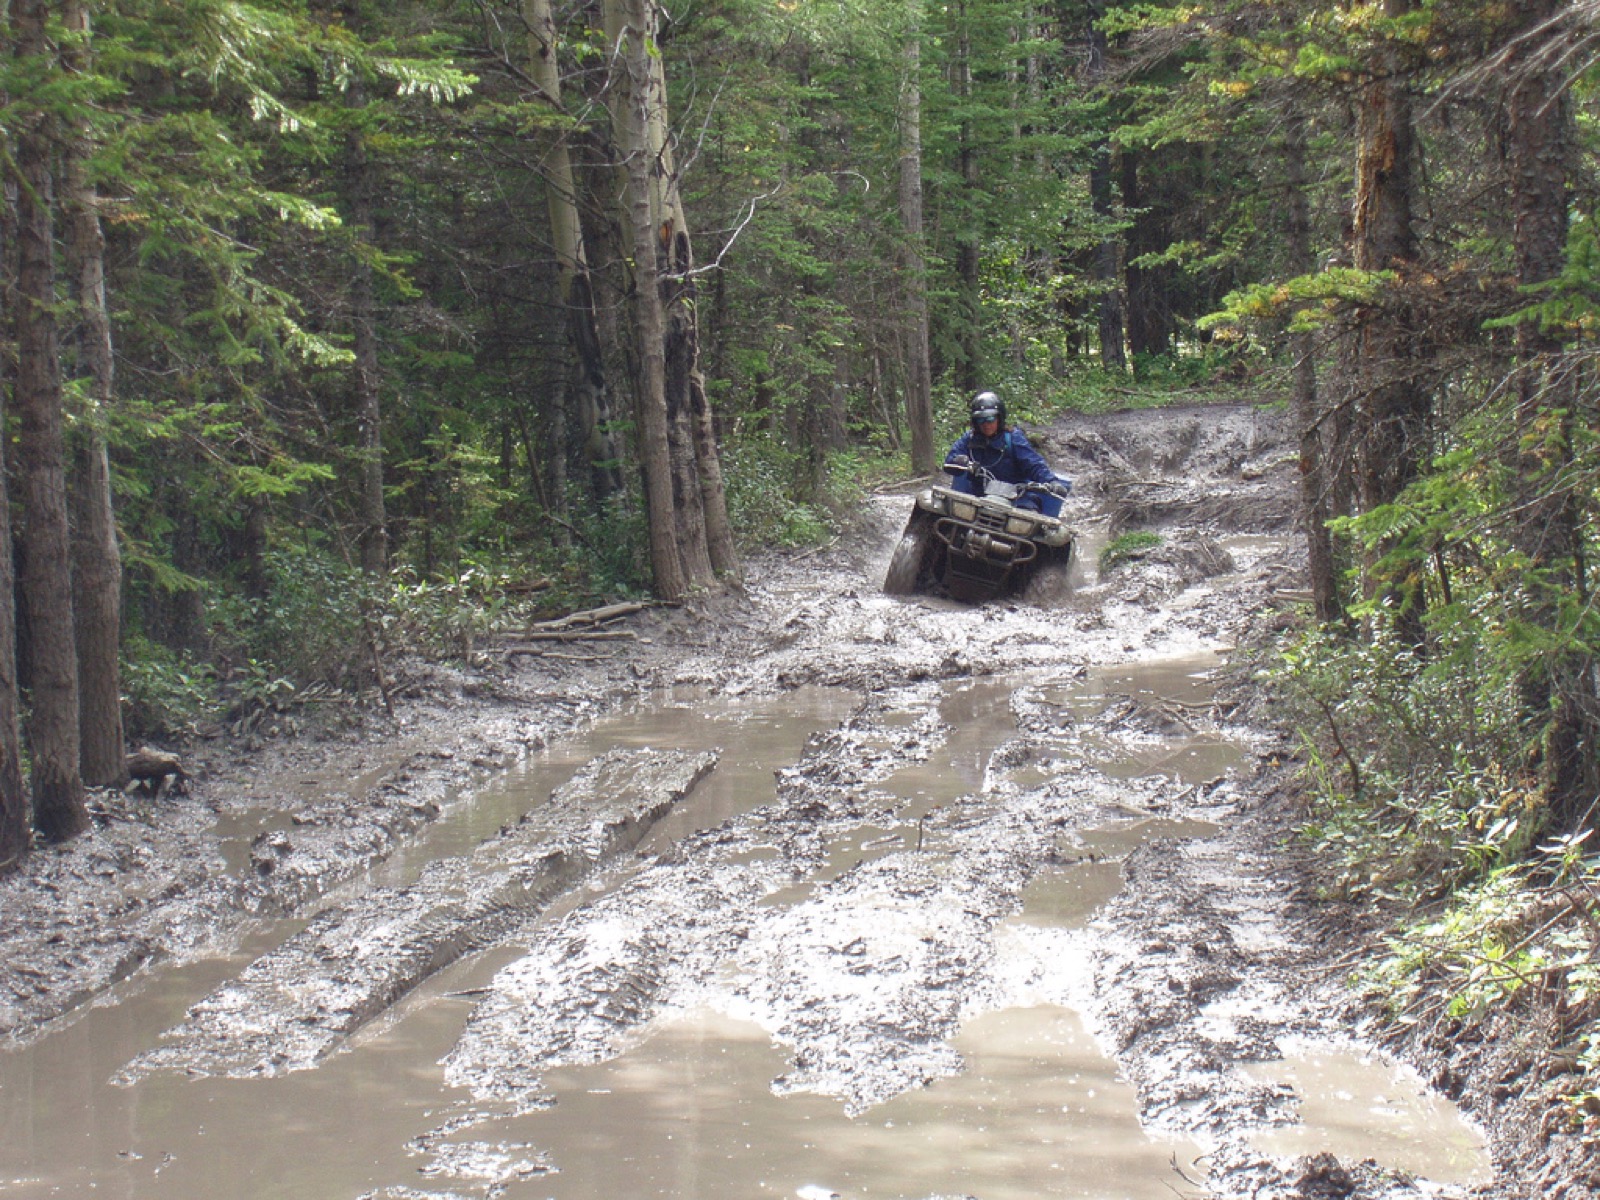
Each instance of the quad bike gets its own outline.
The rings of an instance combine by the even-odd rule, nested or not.
[[[893,595],[907,595],[942,587],[953,599],[977,604],[1005,594],[1019,594],[1042,568],[1066,566],[1072,549],[1072,531],[1058,519],[1063,499],[1070,489],[1070,482],[1058,476],[1058,484],[1010,484],[998,480],[976,465],[964,468],[984,492],[980,496],[937,485],[922,489],[889,565],[883,591]],[[1042,493],[1041,511],[1013,507],[1013,500],[1026,492]]]

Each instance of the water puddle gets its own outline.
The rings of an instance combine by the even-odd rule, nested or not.
[[[1259,1150],[1277,1156],[1298,1156],[1326,1151],[1355,1160],[1370,1158],[1382,1165],[1445,1184],[1463,1186],[1486,1182],[1492,1174],[1483,1137],[1450,1102],[1429,1090],[1414,1071],[1351,1047],[1306,1042],[1286,1044],[1284,1061],[1249,1065],[1248,1072],[1262,1082],[1290,1087],[1299,1101],[1300,1125],[1261,1131],[1250,1139]]]
[[[462,1000],[413,1009],[318,1069],[268,1080],[193,1079],[158,1074],[131,1088],[113,1087],[106,1081],[131,1056],[149,1045],[148,1004],[158,985],[122,1008],[96,1010],[60,1035],[44,1040],[37,1055],[0,1055],[0,1194],[26,1196],[262,1200],[281,1197],[352,1198],[374,1187],[416,1183],[416,1163],[403,1147],[448,1098],[437,1062],[457,1036],[468,1007]]]
[[[908,802],[907,819],[915,820],[961,797],[986,791],[989,759],[999,744],[1015,735],[1015,723],[1010,710],[1010,698],[1018,683],[1015,679],[1003,677],[981,677],[949,683],[939,703],[939,717],[950,726],[949,738],[924,761],[904,766],[878,786]]]
[[[259,1200],[287,1196],[416,1195],[459,1174],[479,1196],[489,1161],[511,1200],[823,1198],[901,1200],[970,1194],[988,1200],[1163,1200],[1193,1191],[1195,1147],[1150,1136],[1139,1125],[1137,1100],[1070,1006],[1087,976],[1065,946],[1122,884],[1120,861],[1148,839],[1211,836],[1210,823],[1132,816],[1059,838],[1062,864],[1040,871],[1002,934],[1026,960],[1014,978],[1055,981],[967,1021],[952,1042],[967,1069],[849,1117],[838,1099],[809,1093],[774,1094],[772,1083],[794,1065],[762,1026],[707,1009],[646,1026],[632,1046],[607,1063],[553,1068],[542,1082],[559,1101],[549,1110],[495,1118],[445,1083],[441,1061],[459,1039],[473,1004],[517,950],[478,955],[443,970],[316,1068],[269,1079],[214,1079],[155,1074],[125,1088],[107,1082],[195,1003],[305,922],[262,923],[235,952],[136,978],[47,1037],[0,1057],[0,1194],[30,1196]],[[909,851],[952,852],[948,825],[957,801],[976,796],[1000,806],[1016,786],[1082,765],[1200,781],[1225,771],[1243,752],[1178,730],[1127,744],[1083,737],[1078,729],[1126,699],[1180,713],[1208,703],[1212,658],[1097,671],[1082,679],[972,678],[949,683],[937,703],[950,734],[927,758],[875,783],[899,801],[834,839],[818,875],[767,896],[766,906],[797,903],[863,860]],[[429,862],[466,853],[540,805],[590,759],[616,746],[721,750],[720,766],[649,835],[647,852],[773,801],[775,772],[798,762],[810,735],[851,718],[861,700],[843,689],[810,688],[771,699],[725,698],[691,690],[660,697],[554,744],[475,794],[449,803],[440,821],[362,882],[395,888],[410,883]],[[1306,1128],[1367,1156],[1401,1092],[1321,1053],[1265,1069],[1306,1095]],[[1011,694],[1023,684],[1069,716],[1044,757],[996,764],[996,751],[1019,738]],[[1415,1109],[1416,1141],[1453,1137],[1452,1111]],[[413,1140],[467,1112],[484,1122],[422,1152]],[[259,812],[240,812],[229,841],[245,841],[263,826]],[[555,906],[563,912],[594,896],[581,889]],[[905,726],[922,714],[893,713],[884,726]],[[752,843],[748,861],[776,852]]]
[[[1120,891],[1124,882],[1120,862],[1112,860],[1086,861],[1043,871],[1024,889],[1022,913],[1012,920],[1025,924],[1065,928],[1078,928]]]
[[[433,860],[467,853],[506,825],[533,811],[590,759],[613,748],[668,747],[690,751],[721,750],[718,767],[657,825],[640,848],[645,854],[699,829],[713,828],[727,818],[771,802],[775,793],[774,771],[796,761],[810,735],[844,721],[858,707],[860,697],[848,690],[818,686],[760,699],[715,696],[694,688],[651,697],[636,708],[596,723],[589,729],[556,742],[470,796],[470,803],[453,804],[433,828],[374,872],[374,882],[401,887]]]
[[[769,1083],[787,1067],[785,1054],[758,1025],[703,1011],[658,1027],[644,1042],[606,1065],[561,1068],[545,1077],[559,1102],[551,1109],[526,1119],[516,1133],[549,1150],[560,1172],[540,1180],[537,1195],[563,1200],[610,1196],[744,1200],[754,1197],[837,1196],[844,1200],[916,1200],[935,1195],[967,1195],[999,1200],[1071,1197],[1086,1200],[1169,1200],[1179,1180],[1169,1163],[1194,1161],[1196,1147],[1149,1137],[1136,1120],[1134,1096],[1070,1009],[1042,1005],[985,1014],[968,1023],[952,1043],[968,1064],[965,1073],[895,1097],[855,1118],[846,1117],[837,1101],[808,1094],[774,1097]]]

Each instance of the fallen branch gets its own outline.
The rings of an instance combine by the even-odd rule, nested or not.
[[[521,641],[510,644],[507,648],[512,648],[527,642],[565,642],[631,640],[639,640],[639,636],[635,631],[622,629],[575,629],[567,631],[532,631],[521,635]]]
[[[652,607],[648,602],[624,602],[573,613],[559,618],[536,623],[529,627],[529,631],[552,631],[579,628],[607,623]]]
[[[535,647],[520,647],[506,651],[508,657],[523,656],[533,656],[569,662],[585,663],[609,661],[615,658],[616,654],[594,655],[571,654],[550,650],[542,650]]]
[[[840,539],[837,535],[824,545],[817,546],[793,556],[792,561],[802,561],[814,555],[831,549],[839,543]]]

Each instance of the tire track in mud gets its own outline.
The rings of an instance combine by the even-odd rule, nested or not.
[[[534,917],[555,897],[638,843],[651,826],[717,764],[715,754],[616,750],[597,758],[539,808],[467,857],[436,861],[409,888],[370,890],[354,901],[322,911],[306,928],[248,966],[238,977],[191,1008],[184,1023],[163,1035],[164,1044],[138,1057],[118,1074],[117,1082],[130,1085],[154,1070],[177,1070],[196,1075],[265,1076],[311,1067],[355,1031],[433,974],[466,954],[489,947]]]
[[[475,1102],[415,1143],[421,1154],[445,1154],[452,1134],[550,1105],[541,1076],[559,1066],[605,1061],[627,1051],[657,1018],[706,1007],[758,1022],[790,1057],[789,1067],[769,1084],[776,1095],[807,1092],[836,1097],[849,1115],[964,1069],[949,1041],[974,1014],[1012,1005],[1019,987],[1052,988],[1047,954],[1021,969],[1011,960],[1020,935],[1004,926],[1020,910],[1023,891],[1041,872],[1092,856],[1084,834],[1130,818],[1168,812],[1192,789],[1164,778],[1114,782],[1092,769],[1069,772],[1026,791],[1008,780],[1007,772],[1045,758],[1046,736],[999,731],[982,788],[927,815],[876,787],[907,763],[923,759],[948,731],[938,732],[937,686],[880,692],[842,729],[814,738],[800,762],[781,773],[776,802],[691,838],[542,932],[522,959],[501,970],[446,1063],[447,1082],[472,1088]],[[829,848],[865,826],[883,832],[887,848],[829,875]],[[914,725],[883,724],[883,713],[923,708]],[[1048,723],[1034,703],[1030,723],[1043,731]],[[1044,933],[1029,944],[1060,947],[1060,940]],[[491,1188],[509,1180],[490,1171],[480,1181]],[[453,1174],[462,1174],[462,1155],[453,1154]]]

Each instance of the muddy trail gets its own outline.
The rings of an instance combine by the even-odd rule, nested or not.
[[[628,617],[625,638],[418,671],[393,721],[374,713],[280,714],[258,743],[186,747],[196,780],[186,796],[99,796],[95,832],[0,882],[0,1194],[21,1196],[477,1198],[934,1198],[1447,1197],[1494,1190],[1494,1169],[1477,1128],[1352,1026],[1344,976],[1288,843],[1287,746],[1255,703],[1240,663],[1294,602],[1302,571],[1292,527],[1293,449],[1281,414],[1228,407],[1064,418],[1034,440],[1074,480],[1075,566],[1018,600],[972,608],[939,597],[887,598],[879,587],[910,493],[884,494],[829,548],[754,561],[742,595]],[[1161,538],[1102,575],[1098,548],[1132,528]]]

